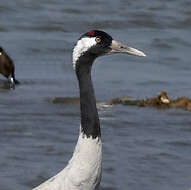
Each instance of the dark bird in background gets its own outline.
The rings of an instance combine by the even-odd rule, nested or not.
[[[0,73],[5,77],[6,77],[8,80],[10,76],[11,89],[12,88],[14,88],[15,84],[19,84],[20,83],[19,81],[15,79],[15,67],[13,61],[4,50],[1,46],[0,48]]]

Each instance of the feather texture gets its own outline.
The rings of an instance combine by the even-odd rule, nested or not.
[[[101,174],[102,151],[102,145],[101,140],[98,136],[95,140],[91,137],[87,138],[81,131],[72,157],[68,164],[62,171],[39,186],[33,189],[34,190],[98,190],[99,182],[100,184]]]

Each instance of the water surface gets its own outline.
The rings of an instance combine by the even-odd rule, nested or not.
[[[107,101],[115,97],[126,95],[141,99],[154,96],[160,91],[166,90],[170,97],[186,96],[191,97],[190,79],[191,41],[190,35],[191,23],[191,2],[187,0],[178,1],[164,0],[122,1],[97,0],[91,1],[85,0],[65,2],[61,0],[41,0],[37,1],[27,0],[23,1],[19,0],[11,1],[0,0],[0,27],[1,45],[15,61],[17,78],[22,83],[14,90],[0,89],[0,190],[11,190],[15,189],[24,190],[31,189],[58,172],[65,166],[71,156],[77,139],[80,120],[78,104],[54,104],[46,99],[57,97],[78,97],[78,90],[77,81],[71,63],[71,54],[73,46],[81,34],[93,28],[104,30],[110,34],[116,39],[144,51],[148,56],[144,58],[132,57],[124,55],[115,55],[96,59],[92,72],[97,101]],[[185,190],[191,187],[191,121],[190,112],[184,110],[145,108],[118,105],[111,107],[98,106],[101,122],[104,153],[103,158],[103,175],[101,185],[101,190],[181,190]]]

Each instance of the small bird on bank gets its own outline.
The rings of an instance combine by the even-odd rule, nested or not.
[[[15,87],[15,84],[19,84],[20,83],[19,81],[15,79],[15,67],[13,61],[4,50],[1,46],[0,49],[0,73],[5,77],[6,77],[8,80],[10,76],[10,87],[13,88]]]
[[[110,101],[109,100],[109,104],[113,105],[114,104],[131,105],[134,105],[144,107],[150,106],[154,107],[163,108],[168,108],[170,105],[171,101],[168,97],[167,92],[163,91],[156,97],[144,99],[132,99],[132,98],[128,96],[124,96],[117,98],[115,98]]]
[[[166,105],[170,103],[170,101],[168,97],[167,92],[163,91],[161,92],[160,93],[157,97],[153,98],[149,98],[145,101],[145,105],[157,106],[158,104],[158,106],[161,105],[166,104]]]

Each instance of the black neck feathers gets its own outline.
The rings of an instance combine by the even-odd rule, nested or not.
[[[101,136],[100,125],[97,109],[96,105],[96,101],[94,93],[94,91],[91,78],[91,72],[92,64],[95,58],[96,57],[84,55],[83,56],[79,58],[76,64],[76,74],[79,82],[80,96],[81,119],[81,128],[83,133],[88,137],[96,138]]]

